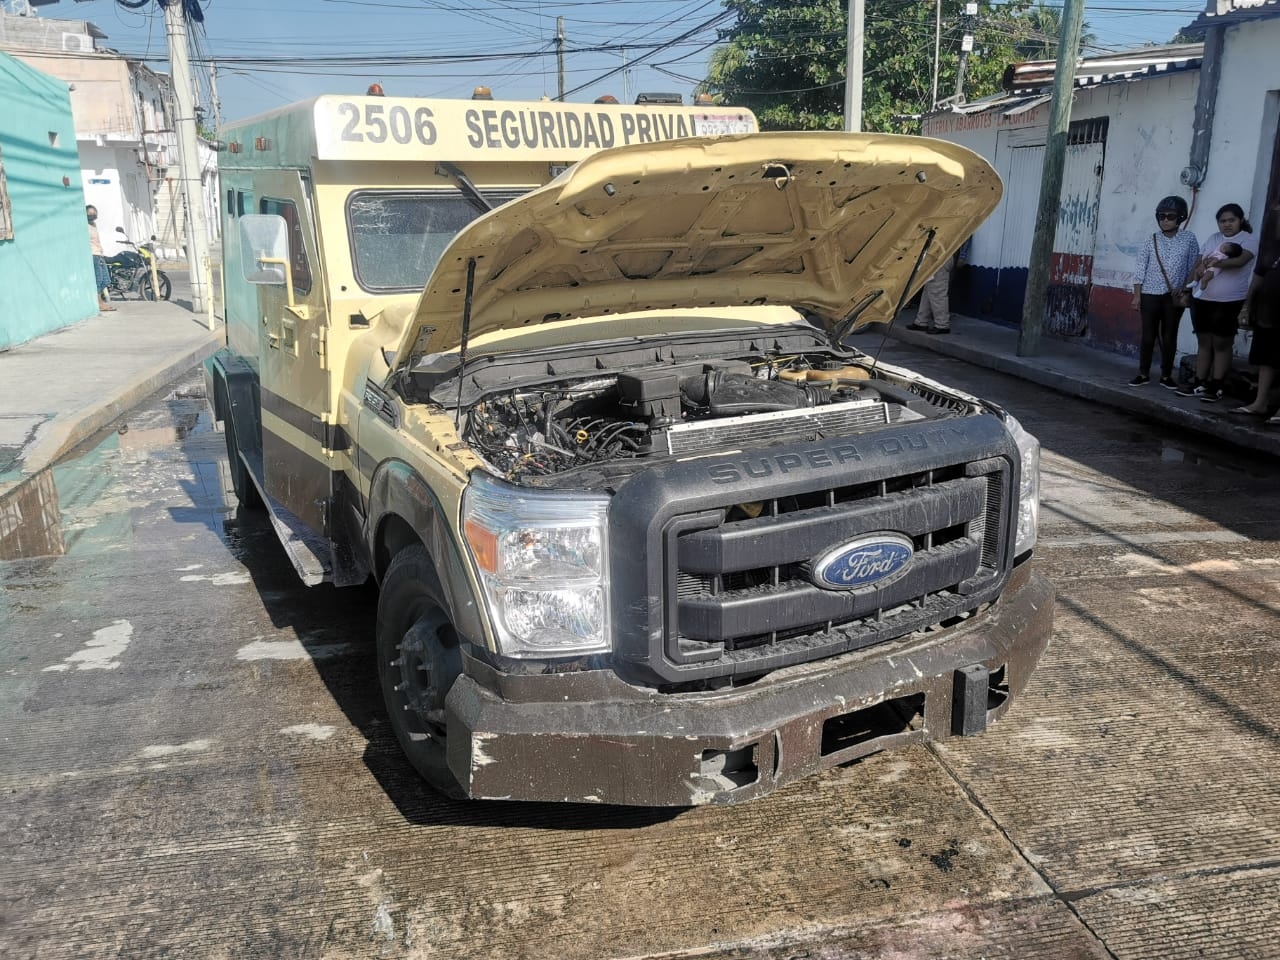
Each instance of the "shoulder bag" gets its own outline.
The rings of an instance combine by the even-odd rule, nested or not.
[[[1192,296],[1184,289],[1175,289],[1170,281],[1160,256],[1158,244],[1158,235],[1153,232],[1153,248],[1161,274],[1169,290],[1172,301],[1175,306],[1184,309],[1190,306]]]

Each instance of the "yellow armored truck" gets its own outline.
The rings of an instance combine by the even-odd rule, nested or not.
[[[996,206],[1002,184],[983,159],[949,142],[874,134],[760,133],[750,112],[733,107],[322,97],[226,128],[221,162],[227,345],[208,365],[210,399],[224,428],[235,493],[246,508],[264,506],[304,581],[345,586],[376,578],[380,589],[373,645],[389,720],[409,761],[433,787],[453,796],[680,806],[743,801],[821,769],[915,741],[983,732],[1021,690],[1051,636],[1053,590],[1031,567],[1038,515],[1039,444],[1002,408],[859,351],[848,335],[884,324]]]

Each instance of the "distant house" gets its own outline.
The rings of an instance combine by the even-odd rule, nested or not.
[[[1280,0],[1216,0],[1184,33],[1204,36],[1204,43],[1142,48],[1121,54],[1083,58],[1077,66],[1067,156],[1044,328],[1046,334],[1124,353],[1137,352],[1139,321],[1130,304],[1135,252],[1155,228],[1154,207],[1164,195],[1181,195],[1193,210],[1188,227],[1202,240],[1216,230],[1215,211],[1226,202],[1240,203],[1260,230],[1264,213],[1280,199]],[[1013,64],[1005,72],[1005,93],[936,112],[924,118],[924,133],[968,146],[992,162],[1005,181],[1005,197],[991,218],[976,233],[967,265],[959,272],[952,298],[956,311],[1009,324],[1020,324],[1046,138],[1053,62]],[[1189,321],[1183,321],[1179,349],[1188,352],[1196,348]],[[1238,354],[1248,353],[1247,334],[1240,335]]]
[[[0,52],[0,213],[0,351],[97,314],[97,301],[74,127],[67,85]]]
[[[69,83],[82,169],[81,177],[86,197],[99,211],[104,248],[109,255],[117,250],[117,226],[136,242],[156,235],[162,254],[176,255],[185,243],[185,219],[178,182],[176,139],[170,113],[170,78],[98,44],[107,36],[91,22],[0,14],[0,49],[33,67]],[[216,156],[207,144],[199,141],[207,223],[216,224],[218,191]]]

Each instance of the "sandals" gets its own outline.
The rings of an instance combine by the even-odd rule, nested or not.
[[[1245,406],[1241,406],[1232,409],[1228,412],[1235,415],[1242,415],[1256,417],[1265,419],[1267,415],[1265,411],[1257,411]]]

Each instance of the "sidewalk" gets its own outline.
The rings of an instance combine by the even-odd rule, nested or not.
[[[1136,374],[1136,359],[1042,336],[1038,357],[1017,357],[1018,329],[952,313],[952,335],[931,335],[905,328],[914,318],[913,311],[904,311],[890,329],[890,338],[1043,385],[1061,393],[1077,396],[1273,456],[1280,456],[1280,428],[1264,426],[1260,419],[1235,415],[1229,412],[1243,402],[1229,397],[1209,405],[1194,397],[1181,397],[1152,381],[1143,387],[1129,387],[1126,382]]]
[[[211,332],[205,325],[206,319],[175,302],[114,301],[115,311],[93,317],[0,353],[0,504],[16,486],[48,467],[77,444],[216,351],[225,342],[222,326]]]

